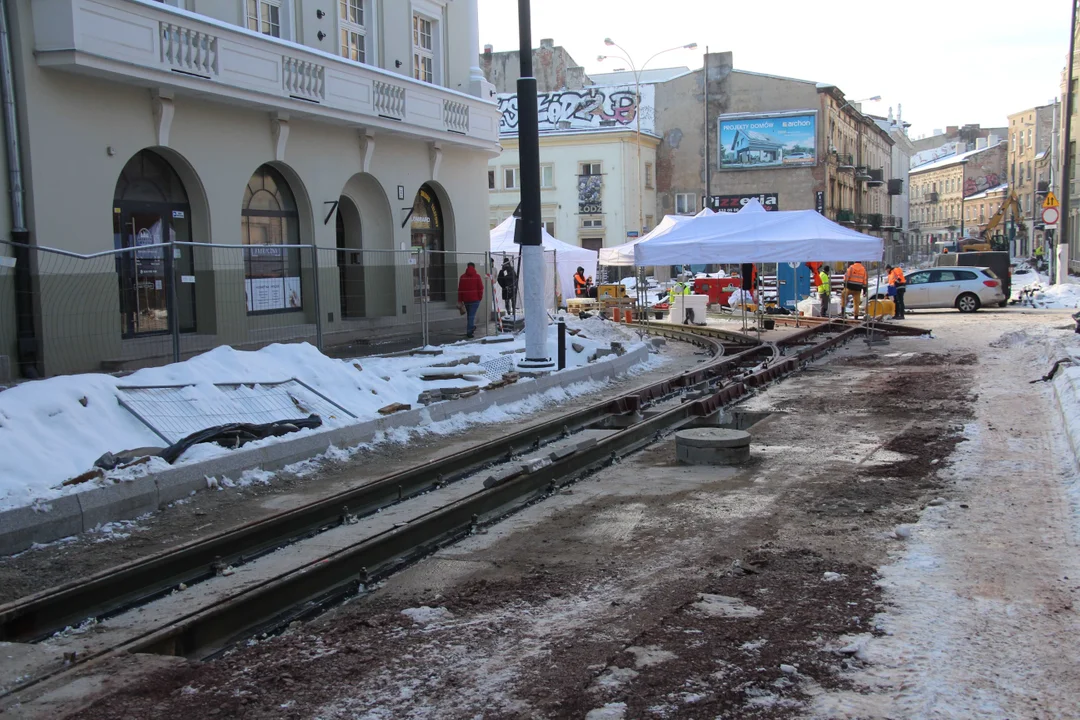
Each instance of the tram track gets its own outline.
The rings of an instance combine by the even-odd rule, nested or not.
[[[864,331],[864,327],[825,322],[789,335],[774,346],[714,328],[649,327],[649,333],[699,345],[712,357],[701,366],[488,443],[443,458],[429,465],[396,473],[305,506],[236,528],[0,607],[0,641],[35,642],[89,618],[98,623],[170,595],[178,587],[193,586],[222,575],[224,569],[241,568],[277,551],[351,524],[428,493],[456,491],[451,500],[336,549],[309,558],[284,571],[223,593],[212,602],[149,625],[3,691],[0,700],[57,679],[81,665],[124,653],[135,652],[207,658],[239,641],[318,613],[403,566],[521,508],[675,430],[708,417]],[[576,443],[576,435],[590,428],[602,434]],[[534,455],[522,463],[522,453]]]

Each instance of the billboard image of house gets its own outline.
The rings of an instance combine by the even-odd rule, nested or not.
[[[722,116],[719,120],[719,165],[721,169],[812,166],[816,164],[816,115],[812,112],[801,112],[797,114],[740,116]]]

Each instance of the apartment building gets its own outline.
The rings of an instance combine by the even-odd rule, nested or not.
[[[910,211],[913,230],[921,236],[921,241],[931,247],[936,242],[952,242],[965,236],[978,234],[979,228],[967,224],[966,198],[993,190],[987,197],[993,196],[1001,184],[1006,186],[1007,143],[1001,142],[996,145],[950,156],[911,168],[909,174],[911,186],[911,204]],[[983,145],[984,141],[980,139],[977,144]]]
[[[478,62],[477,0],[21,0],[7,3],[18,124],[20,143],[26,228],[30,245],[83,255],[116,251],[103,262],[25,251],[0,243],[0,254],[17,258],[0,266],[0,354],[15,358],[24,372],[42,374],[94,370],[127,359],[151,365],[161,336],[178,335],[192,352],[221,344],[258,345],[261,338],[284,338],[281,328],[318,328],[328,337],[363,341],[414,315],[419,282],[435,316],[456,314],[451,286],[460,269],[452,253],[486,250],[488,213],[484,169],[497,152],[499,114]],[[421,252],[431,254],[422,277],[410,265]],[[0,223],[11,229],[13,219],[4,203]],[[13,313],[15,287],[23,305]]]
[[[1031,236],[1017,236],[1018,241],[1013,249],[1018,256],[1029,256],[1043,240],[1041,217],[1041,204],[1050,183],[1050,165],[1047,161],[1054,152],[1056,122],[1060,112],[1059,102],[1028,109],[1008,116],[1008,162],[1009,184],[1016,195],[1027,226],[1032,229]]]

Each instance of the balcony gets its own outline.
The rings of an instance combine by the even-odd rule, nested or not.
[[[877,230],[881,229],[881,219],[883,217],[879,214],[860,214],[856,216],[856,226],[870,228]]]
[[[853,156],[851,154],[841,153],[836,154],[838,169],[847,171],[849,170],[853,171],[855,168]]]
[[[888,230],[899,230],[903,229],[903,222],[901,216],[883,215],[881,222],[881,228]]]
[[[499,117],[497,106],[475,97],[354,62],[304,46],[247,31],[240,27],[178,10],[164,4],[131,0],[35,0],[31,5],[34,16],[34,48],[39,65],[182,94],[196,94],[226,102],[318,120],[382,129],[429,140],[437,140],[491,150],[497,146]]]
[[[926,201],[930,203],[938,203],[939,199],[939,194],[936,192],[927,192],[926,195]]]
[[[854,225],[855,221],[855,215],[853,211],[849,209],[841,209],[836,211],[836,222],[846,224]]]
[[[888,182],[888,194],[892,196],[898,196],[903,194],[903,179],[890,179]]]
[[[868,172],[869,177],[868,184],[869,187],[879,187],[885,184],[883,169],[869,169]]]
[[[855,179],[858,181],[867,181],[871,180],[871,176],[868,171],[868,167],[861,165],[856,167],[856,171]]]

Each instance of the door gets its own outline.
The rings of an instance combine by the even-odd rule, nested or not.
[[[126,338],[171,332],[173,322],[178,323],[178,329],[183,332],[195,330],[195,280],[192,247],[179,245],[169,247],[166,243],[190,241],[190,228],[187,208],[157,203],[123,203],[114,208],[114,237],[119,249],[132,249],[117,256],[120,293],[121,335]]]
[[[959,282],[956,271],[951,270],[931,270],[929,283],[931,307],[952,307],[959,292]]]
[[[929,307],[930,287],[929,283],[930,277],[930,271],[921,271],[907,275],[907,281],[906,290],[904,298],[906,308],[922,308]]]

